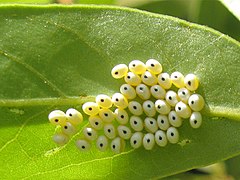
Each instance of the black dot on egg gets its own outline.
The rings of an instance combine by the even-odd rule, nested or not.
[[[150,121],[150,124],[153,124],[153,121]]]
[[[55,118],[55,122],[58,122],[60,120],[56,119]]]
[[[176,76],[174,76],[174,78],[179,78]]]
[[[170,96],[167,98],[170,100],[172,100],[172,97]]]
[[[64,126],[64,129],[68,129],[68,126]]]
[[[143,90],[143,87],[138,88],[141,90]]]
[[[135,144],[138,142],[135,140],[132,142]]]
[[[151,67],[154,67],[156,65],[152,64],[151,63]]]
[[[171,119],[176,120],[176,117],[174,116],[171,117],[173,118]]]
[[[163,81],[165,81],[165,78],[163,77],[160,79]]]
[[[124,90],[127,90],[129,88],[125,87],[124,86]]]
[[[119,101],[119,99],[117,98],[114,100]]]
[[[116,71],[115,74],[116,75],[119,73]]]
[[[108,117],[108,113],[104,113],[104,116]]]
[[[148,78],[145,74],[144,77],[144,78]]]
[[[103,147],[103,145],[104,144],[100,143],[100,147]]]
[[[102,102],[104,102],[104,99],[99,100]]]
[[[164,120],[161,120],[162,125],[164,122]]]
[[[82,149],[85,149],[85,146],[82,146]]]
[[[124,115],[119,116],[122,118],[124,118]]]
[[[137,121],[134,121],[134,124],[137,125]]]
[[[130,79],[130,76],[127,76],[128,79]]]
[[[154,88],[154,91],[157,92],[159,90],[156,88]]]
[[[162,137],[160,135],[159,138],[160,142],[162,139]]]
[[[159,109],[161,109],[161,106],[159,105],[156,107]]]
[[[191,104],[194,104],[194,101],[191,101]]]
[[[181,107],[178,107],[179,112],[181,109]]]
[[[91,107],[87,109],[89,109],[91,112],[92,108]]]
[[[146,106],[149,108],[151,108],[151,105],[149,104]]]
[[[127,134],[127,131],[125,130],[122,131],[124,132],[122,133]]]
[[[174,133],[172,131],[171,136],[174,136]]]
[[[137,65],[133,64],[132,66],[135,67]]]
[[[116,147],[115,145],[112,146],[114,150]]]
[[[136,110],[138,108],[136,106],[132,106],[134,107],[132,108]]]
[[[197,124],[197,120],[194,120],[194,124]]]
[[[109,134],[111,131],[109,128],[108,130]]]
[[[182,91],[182,94],[185,95],[186,95],[185,91]]]
[[[70,114],[69,112],[69,116],[72,116],[71,112]]]
[[[188,85],[191,86],[191,81],[188,81]]]
[[[147,139],[147,143],[150,143],[150,139]]]
[[[98,125],[100,123],[96,122],[95,121],[95,125]]]
[[[86,133],[90,136],[92,136],[92,134],[90,132]]]

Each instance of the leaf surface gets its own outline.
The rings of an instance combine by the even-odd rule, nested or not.
[[[0,125],[0,171],[2,179],[51,179],[61,177],[65,179],[100,179],[104,178],[115,179],[155,179],[209,164],[232,157],[240,153],[240,110],[239,103],[240,81],[239,77],[240,67],[240,43],[225,35],[208,28],[170,17],[127,8],[104,6],[30,6],[6,5],[0,7],[0,112],[1,116]],[[72,138],[68,144],[61,148],[57,148],[51,139],[55,129],[49,123],[47,117],[51,110],[56,109],[66,110],[71,107],[79,108],[80,112],[82,103],[93,100],[96,95],[102,93],[110,95],[119,91],[119,86],[124,82],[112,79],[110,72],[113,66],[120,63],[128,63],[135,58],[144,61],[150,58],[158,59],[162,63],[165,72],[171,73],[178,70],[184,74],[194,73],[199,77],[201,85],[198,92],[205,98],[206,106],[202,113],[204,121],[200,129],[192,129],[187,121],[179,128],[181,144],[173,145],[168,145],[164,148],[156,147],[151,151],[147,151],[142,148],[133,151],[128,144],[125,152],[117,155],[109,151],[102,153],[93,148],[90,152],[86,153],[79,152],[75,146],[75,141],[80,135],[83,127],[81,127],[78,134]]]

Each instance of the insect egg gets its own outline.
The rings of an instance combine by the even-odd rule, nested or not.
[[[135,132],[130,139],[130,143],[131,145],[134,149],[138,148],[142,146],[143,138],[143,133],[141,132]]]
[[[97,131],[92,128],[88,127],[86,127],[85,129],[84,127],[83,133],[86,139],[90,141],[92,141],[96,140],[97,136],[98,138]]]
[[[87,102],[83,104],[82,108],[85,114],[92,116],[93,116],[99,113],[100,109],[98,105],[96,104],[98,103],[92,102]]]
[[[169,105],[174,107],[178,102],[179,100],[178,95],[176,94],[177,93],[171,90],[169,90],[166,94],[166,100]]]
[[[69,138],[66,134],[62,133],[57,133],[59,134],[55,134],[52,139],[53,139],[53,141],[57,144],[61,146],[65,145],[69,140]]]
[[[151,93],[154,98],[159,99],[164,99],[166,94],[165,88],[164,90],[160,85],[155,85],[151,87],[150,90]]]
[[[91,146],[91,145],[88,141],[84,139],[79,139],[81,140],[77,140],[76,143],[77,148],[81,151],[85,151],[85,152],[90,150]]]
[[[139,97],[144,100],[145,100],[149,99],[151,95],[150,92],[149,88],[144,84],[141,84],[136,87],[136,92]]]
[[[130,101],[132,102],[129,102],[128,108],[130,112],[134,115],[135,115],[139,116],[143,114],[143,111],[142,106],[139,102],[135,101]]]
[[[71,123],[71,124],[76,126],[77,125],[81,124],[83,120],[83,117],[81,113],[75,109],[71,108],[66,111],[67,121]]]
[[[199,128],[201,126],[202,122],[202,116],[200,112],[193,112],[190,117],[189,121],[192,128]]]
[[[67,120],[67,117],[63,111],[59,110],[55,110],[51,112],[48,116],[48,118],[51,124],[56,125],[65,125]]]
[[[153,149],[153,148],[155,144],[155,138],[153,134],[152,133],[148,133],[144,135],[143,140],[143,145],[146,150],[150,150]]]
[[[154,74],[158,74],[162,72],[162,66],[157,60],[153,59],[149,59],[146,63],[146,66],[147,70]]]
[[[180,127],[182,124],[182,120],[180,116],[174,111],[172,111],[168,114],[169,122],[170,124],[175,127]]]
[[[128,72],[124,78],[125,82],[130,85],[132,86],[136,86],[140,84],[141,83],[141,79],[140,76],[132,72]]]
[[[155,107],[156,111],[160,113],[161,114],[165,115],[169,113],[171,109],[171,108],[167,102],[163,100],[159,100],[155,101]]]
[[[129,117],[127,111],[126,111],[122,109],[117,108],[114,113],[115,113],[115,115],[116,119],[119,124],[127,124],[129,120]]]
[[[121,138],[126,140],[130,139],[130,138],[132,134],[130,128],[127,127],[122,125],[119,125],[117,129],[118,130],[118,134]]]
[[[104,133],[106,137],[110,139],[114,139],[116,136],[116,130],[113,124],[105,124],[104,127]]]
[[[162,73],[160,74],[159,74],[157,78],[158,82],[159,85],[165,89],[167,89],[171,88],[172,84],[172,81],[168,73]]]
[[[114,95],[113,93],[112,100],[113,102],[116,107],[124,109],[128,106],[128,100],[125,98],[127,97],[125,97],[120,93],[115,93]]]
[[[131,128],[135,131],[142,131],[143,129],[143,122],[141,118],[137,116],[131,116],[130,119],[130,124]]]
[[[68,135],[72,135],[76,133],[76,128],[69,122],[68,122],[63,126],[62,127],[62,131],[63,133]]]
[[[112,104],[112,99],[108,96],[104,94],[100,94],[96,96],[96,103],[100,106],[98,107],[107,108],[111,108],[113,103]]]
[[[185,76],[184,80],[185,86],[188,90],[193,91],[197,90],[198,89],[199,83],[198,78],[193,74],[189,74]]]
[[[115,153],[119,153],[123,151],[125,147],[125,141],[119,137],[116,137],[116,138],[112,140],[111,145],[111,150]]]
[[[127,65],[123,64],[119,64],[117,65],[112,69],[111,73],[113,78],[118,79],[122,78],[123,77],[127,74],[128,70],[128,69]]]
[[[205,103],[203,97],[201,95],[197,94],[194,94],[190,96],[188,100],[188,104],[193,111],[201,111],[203,108]]]
[[[161,147],[162,147],[166,146],[168,142],[167,137],[165,132],[161,130],[158,130],[155,134],[155,140],[156,144],[160,146]]]
[[[173,144],[177,143],[179,140],[179,134],[178,130],[174,127],[169,127],[166,134],[167,136],[168,141]]]
[[[108,146],[108,140],[106,136],[102,135],[100,136],[99,136],[96,142],[96,145],[99,150],[103,152],[107,150]]]
[[[142,82],[147,85],[149,86],[153,86],[153,85],[157,84],[157,77],[155,75],[148,71],[145,71],[141,76]]]
[[[144,121],[145,129],[149,132],[154,133],[158,130],[158,126],[156,120],[155,119],[150,117],[146,117]]]
[[[90,116],[89,118],[89,122],[91,126],[92,127],[97,130],[101,130],[102,129],[104,124],[102,119],[98,116]]]
[[[155,105],[152,101],[148,100],[146,101],[144,101],[143,104],[143,110],[145,114],[149,117],[151,117],[155,116],[156,112]]]
[[[177,103],[175,107],[175,110],[178,115],[183,118],[189,118],[191,114],[191,110],[188,105],[187,105],[181,101]]]
[[[166,115],[158,115],[157,120],[158,127],[162,130],[164,130],[164,131],[168,129],[170,125],[168,118]]]
[[[101,109],[99,112],[99,116],[103,121],[104,122],[108,123],[112,122],[115,118],[115,114],[109,109]]]
[[[178,88],[180,88],[184,87],[184,76],[179,72],[175,72],[171,74],[171,79],[173,84]]]
[[[185,103],[187,103],[189,98],[191,94],[189,90],[185,88],[181,88],[177,91],[179,92],[177,93],[179,98],[181,98],[179,99]]]
[[[146,66],[142,61],[138,60],[134,60],[130,62],[129,65],[129,70],[134,73],[137,74],[141,74],[145,72],[146,70]]]
[[[122,94],[128,99],[134,99],[136,96],[136,91],[135,90],[131,85],[127,84],[123,84],[120,88],[120,90],[121,94]]]

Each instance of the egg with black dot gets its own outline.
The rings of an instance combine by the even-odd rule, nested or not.
[[[98,137],[96,142],[96,146],[99,150],[103,152],[106,151],[109,145],[108,138],[106,136],[102,135]]]
[[[118,79],[122,78],[127,74],[128,70],[128,66],[125,64],[119,64],[117,65],[112,69],[111,74],[113,78]]]
[[[90,142],[86,141],[88,140],[82,139],[80,139],[76,141],[76,145],[79,150],[85,152],[89,151],[91,149],[91,145]]]
[[[143,74],[146,70],[146,66],[142,61],[138,60],[134,60],[130,62],[129,65],[129,70],[134,73],[137,74]]]
[[[100,110],[100,108],[97,103],[93,102],[87,102],[83,104],[82,108],[84,113],[88,115],[93,116],[98,114]]]
[[[136,132],[131,136],[130,140],[130,144],[132,148],[136,149],[141,147],[142,146],[143,138],[143,133],[141,132]]]

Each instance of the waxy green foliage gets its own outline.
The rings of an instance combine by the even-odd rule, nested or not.
[[[240,81],[239,76],[240,68],[240,44],[227,36],[208,28],[167,16],[159,15],[127,8],[102,6],[36,6],[2,5],[0,9],[0,153],[0,167],[1,179],[51,179],[60,177],[64,179],[91,179],[95,178],[122,179],[145,179],[162,177],[213,163],[240,154],[240,110],[239,103]],[[94,100],[94,96],[101,93],[111,95],[118,91],[123,80],[116,80],[111,77],[110,72],[113,66],[120,63],[128,63],[135,58],[144,61],[150,58],[158,59],[162,63],[165,72],[179,71],[184,74],[193,73],[199,77],[200,81],[199,93],[203,95],[206,105],[203,111],[203,123],[200,129],[192,129],[187,121],[179,128],[180,136],[180,143],[174,145],[170,144],[163,148],[156,147],[151,151],[147,151],[142,148],[133,151],[128,144],[125,152],[115,155],[110,150],[103,153],[98,151],[93,147],[89,153],[81,153],[75,146],[75,142],[80,133],[73,137],[69,143],[60,149],[50,140],[56,129],[48,122],[47,115],[54,109],[66,110],[71,107],[75,107],[81,111],[81,105],[87,101]],[[87,122],[87,116],[83,126],[79,128],[79,133]]]

